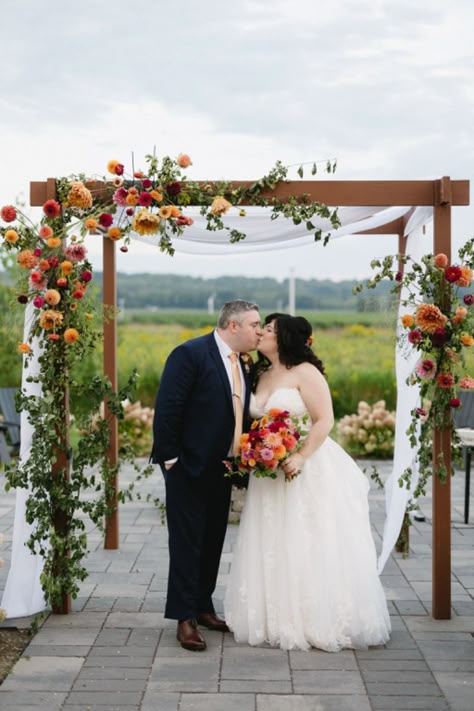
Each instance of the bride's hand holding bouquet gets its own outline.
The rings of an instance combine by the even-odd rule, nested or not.
[[[300,472],[293,456],[297,453],[308,431],[307,422],[309,416],[297,417],[291,417],[289,411],[273,408],[261,417],[253,421],[249,432],[241,435],[239,453],[231,460],[224,461],[228,471],[226,476],[239,475],[243,477],[249,474],[259,477],[267,477],[275,479],[278,475],[278,470],[282,468],[288,481]],[[289,467],[284,466],[291,456]]]

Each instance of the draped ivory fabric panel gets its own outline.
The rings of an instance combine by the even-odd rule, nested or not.
[[[315,235],[308,232],[304,224],[295,226],[292,221],[281,217],[272,221],[269,216],[271,208],[248,207],[244,218],[234,209],[224,216],[225,225],[245,232],[247,236],[243,242],[229,244],[227,231],[210,231],[206,229],[206,222],[197,208],[186,208],[186,214],[195,218],[195,224],[173,242],[176,250],[196,254],[227,254],[231,256],[238,253],[295,248],[312,243]],[[398,387],[396,437],[393,472],[386,485],[386,516],[383,545],[379,563],[380,573],[398,537],[406,506],[411,494],[398,486],[398,479],[405,468],[414,462],[417,453],[410,448],[405,432],[409,423],[409,413],[418,398],[418,389],[406,386],[404,382],[416,359],[416,354],[397,349],[396,359]],[[25,520],[26,500],[31,492],[21,488],[17,494],[12,546],[12,557],[6,585],[1,604],[9,618],[27,616],[37,613],[45,608],[44,596],[39,582],[43,564],[41,556],[32,554],[25,544],[31,534],[31,527]],[[314,226],[330,232],[332,238],[367,231],[388,223],[407,214],[412,209],[408,206],[383,208],[363,207],[338,208],[341,228],[333,231],[328,220],[312,219]],[[406,252],[416,258],[432,249],[428,235],[423,236],[420,226],[432,219],[432,208],[416,208],[408,221],[405,233],[409,236]],[[27,382],[25,377],[38,371],[39,346],[36,340],[33,345],[33,358],[28,369],[23,372],[22,389],[25,394],[39,394],[38,386]],[[21,427],[21,460],[28,459],[34,429],[22,412]],[[30,302],[26,310],[24,341],[27,341],[34,309]],[[154,244],[158,242],[157,236],[142,237],[132,233],[132,238]]]

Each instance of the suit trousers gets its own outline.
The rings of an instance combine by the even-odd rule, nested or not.
[[[165,617],[172,619],[186,619],[195,618],[199,613],[215,612],[212,600],[212,595],[215,589],[223,545],[227,526],[231,492],[231,481],[224,476],[224,465],[219,465],[216,469],[204,471],[197,477],[190,476],[178,461],[170,470],[164,472],[166,488],[166,505],[169,541],[169,553],[170,559]]]

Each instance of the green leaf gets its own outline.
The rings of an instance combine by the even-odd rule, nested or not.
[[[297,173],[301,179],[303,177],[303,173],[304,174],[302,165],[298,168]]]

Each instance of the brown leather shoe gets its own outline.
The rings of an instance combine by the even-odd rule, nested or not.
[[[221,618],[219,618],[216,614],[208,612],[210,613],[202,613],[197,616],[197,623],[211,630],[223,632],[229,632],[229,628],[225,621]]]
[[[183,648],[190,651],[202,651],[206,649],[206,643],[199,631],[195,619],[189,619],[187,620],[179,621],[177,627],[177,638]]]

